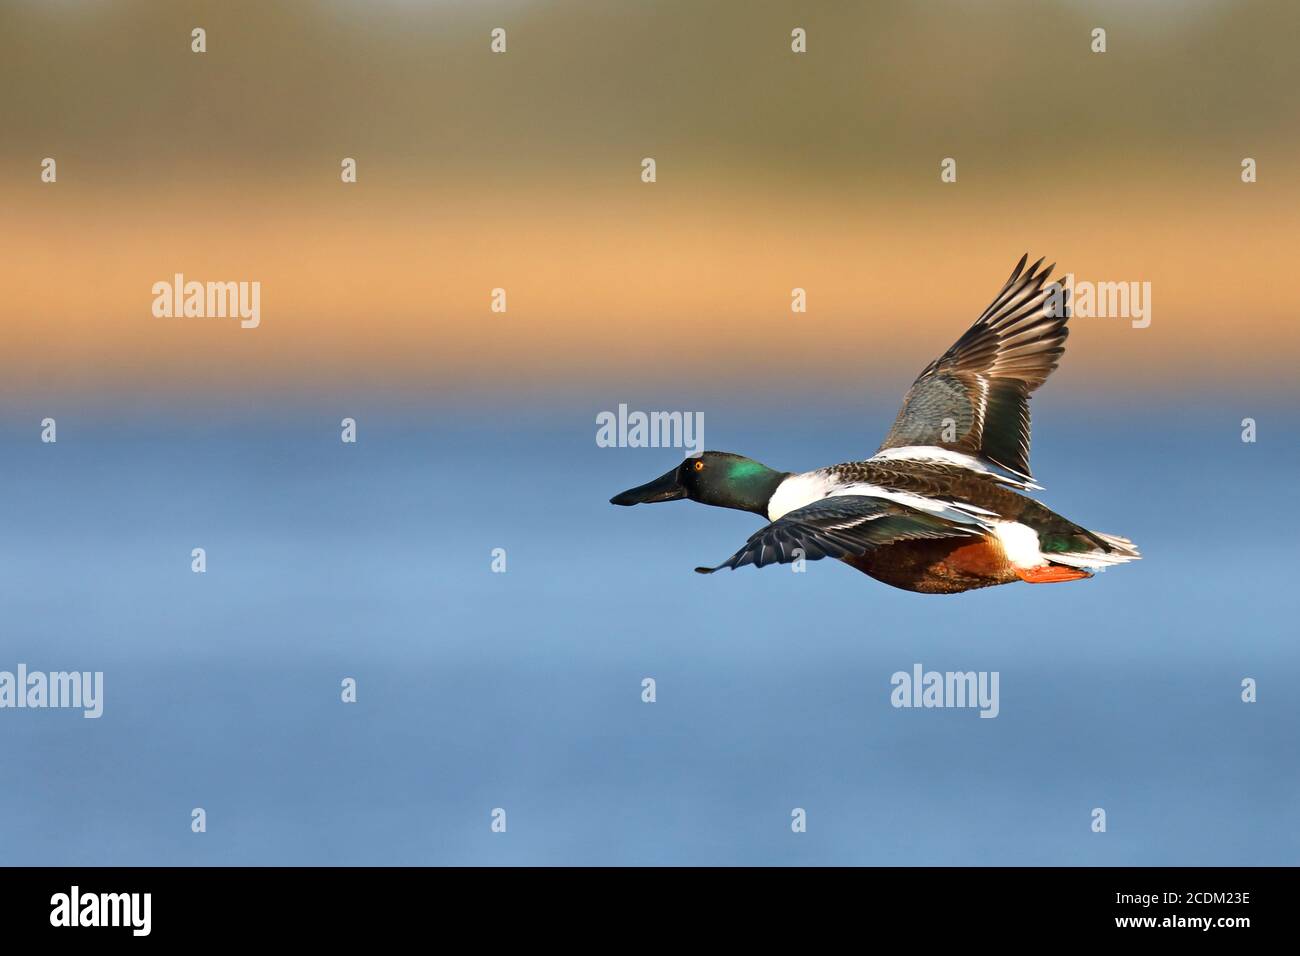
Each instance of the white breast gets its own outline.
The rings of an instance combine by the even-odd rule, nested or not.
[[[973,505],[926,498],[921,496],[865,483],[839,483],[824,471],[814,471],[790,476],[782,482],[769,500],[768,509],[769,520],[774,521],[792,511],[828,497],[848,495],[860,495],[884,499],[964,525],[976,525],[988,529],[993,513]]]
[[[834,484],[824,475],[816,471],[792,475],[783,480],[771,497],[768,504],[768,516],[770,521],[775,521],[789,512],[827,497]]]

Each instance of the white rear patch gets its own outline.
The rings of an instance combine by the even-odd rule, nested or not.
[[[1008,561],[1015,567],[1024,569],[1040,567],[1048,562],[1040,551],[1038,534],[1031,528],[1018,522],[1001,521],[994,523],[994,530],[1005,551]]]

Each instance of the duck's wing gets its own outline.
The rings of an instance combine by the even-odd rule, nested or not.
[[[922,371],[906,395],[896,421],[875,457],[883,459],[912,459],[941,458],[978,470],[999,470],[1008,473],[1012,483],[1028,487],[1032,479],[1029,463],[1030,437],[1029,395],[1046,380],[1063,355],[1069,313],[1066,290],[1057,284],[1045,285],[1054,265],[1041,270],[1042,258],[1027,269],[1025,255],[988,308],[954,345]]]
[[[751,564],[760,567],[777,563],[790,563],[802,557],[806,560],[860,556],[875,548],[901,540],[923,538],[945,538],[979,533],[970,527],[881,498],[857,495],[842,495],[822,499],[788,513],[751,536],[744,547],[722,564],[712,568],[700,567],[694,570],[705,574],[726,568],[734,569]]]

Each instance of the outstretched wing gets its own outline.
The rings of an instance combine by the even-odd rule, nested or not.
[[[896,541],[920,538],[944,538],[978,533],[939,516],[928,514],[888,500],[869,496],[843,495],[822,499],[788,513],[751,536],[744,547],[724,563],[712,568],[702,567],[694,569],[700,573],[712,573],[725,567],[734,569],[750,564],[760,567],[776,563],[790,563],[800,557],[810,560],[859,556],[873,549]]]
[[[934,457],[934,449],[980,459],[971,465],[990,464],[1028,482],[1032,478],[1029,465],[1030,433],[1029,395],[1046,380],[1064,352],[1069,312],[1065,289],[1056,284],[1044,285],[1054,266],[1039,271],[1042,258],[1026,271],[1024,255],[991,305],[951,348],[922,371],[906,395],[896,421],[876,456],[886,458]]]

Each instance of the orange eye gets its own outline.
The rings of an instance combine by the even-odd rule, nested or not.
[[[703,470],[705,466],[704,462],[701,460],[696,460],[694,464],[694,471],[698,472]]]

